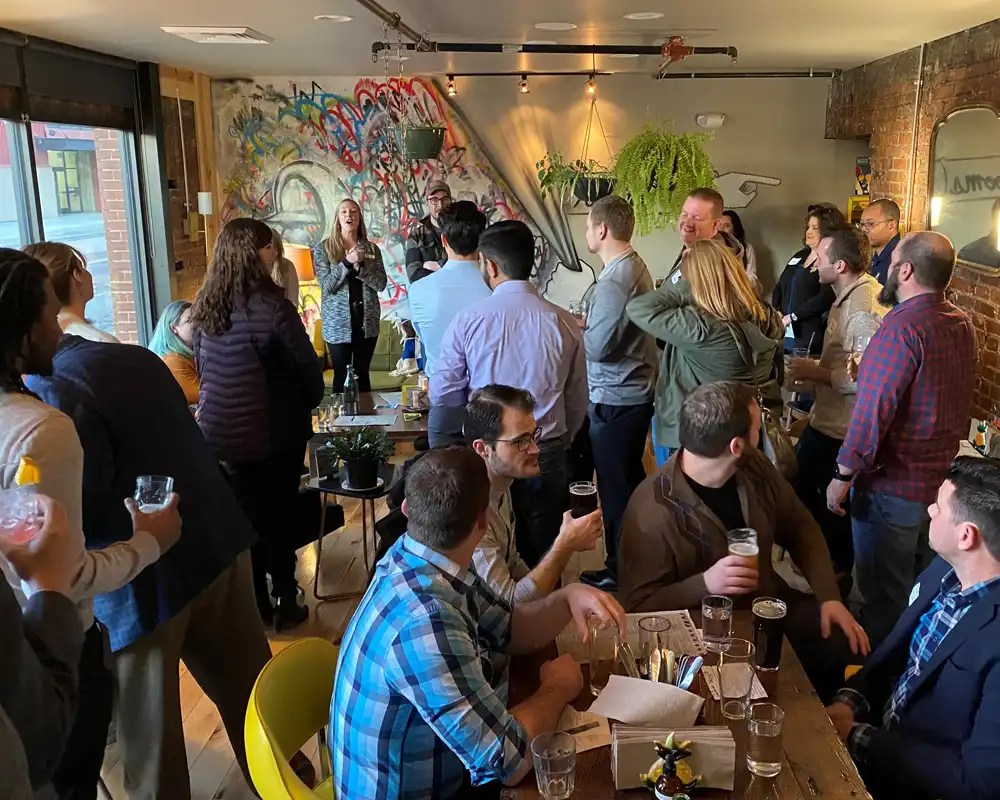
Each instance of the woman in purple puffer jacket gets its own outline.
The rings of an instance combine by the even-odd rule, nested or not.
[[[295,570],[295,557],[287,527],[294,523],[298,488],[308,441],[312,434],[311,411],[323,400],[324,388],[321,366],[294,306],[269,276],[267,252],[273,245],[271,228],[255,219],[236,219],[226,224],[217,241],[207,277],[189,313],[195,327],[194,354],[200,380],[199,424],[208,443],[218,457],[237,497],[260,538],[252,550],[255,591],[262,618],[280,629],[305,621],[308,611],[299,604]],[[267,575],[271,578],[272,607],[267,588]]]

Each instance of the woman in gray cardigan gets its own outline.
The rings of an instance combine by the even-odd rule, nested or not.
[[[342,392],[349,364],[353,363],[360,391],[371,391],[369,368],[378,338],[380,317],[379,292],[386,288],[387,278],[380,249],[368,239],[360,206],[349,197],[340,203],[330,236],[313,249],[315,274],[321,289],[321,310],[322,330],[334,371],[332,392]]]

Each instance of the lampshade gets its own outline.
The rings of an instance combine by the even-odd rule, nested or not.
[[[315,280],[314,266],[311,249],[307,247],[299,245],[285,245],[285,255],[293,264],[296,270],[299,280],[304,282]]]

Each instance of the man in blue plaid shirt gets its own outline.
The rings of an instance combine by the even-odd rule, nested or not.
[[[994,800],[1000,796],[1000,540],[1000,461],[962,456],[954,461],[930,508],[930,544],[939,556],[921,575],[911,594],[911,603],[881,647],[828,708],[830,717],[849,749],[873,797],[912,800]]]
[[[408,530],[377,565],[375,576],[344,636],[330,709],[331,753],[336,797],[342,800],[386,798],[431,799],[465,796],[472,787],[490,783],[517,784],[531,768],[530,741],[539,733],[554,729],[562,710],[583,688],[580,666],[568,654],[542,665],[538,692],[508,711],[505,688],[491,685],[490,652],[529,653],[551,642],[573,620],[585,639],[590,615],[618,625],[624,636],[625,615],[611,596],[576,582],[540,600],[510,606],[490,591],[470,568],[474,550],[487,529],[490,486],[485,463],[473,450],[459,447],[431,450],[411,467],[405,479]]]

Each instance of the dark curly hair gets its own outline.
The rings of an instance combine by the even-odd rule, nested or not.
[[[0,392],[27,393],[18,363],[22,355],[25,340],[41,316],[47,300],[45,283],[48,278],[48,271],[41,262],[19,250],[0,248]]]
[[[195,327],[209,335],[220,335],[231,328],[231,315],[235,304],[246,304],[251,294],[264,288],[276,287],[257,251],[271,244],[273,233],[269,226],[259,220],[240,218],[228,222],[219,234],[205,280],[192,305],[190,316]]]

